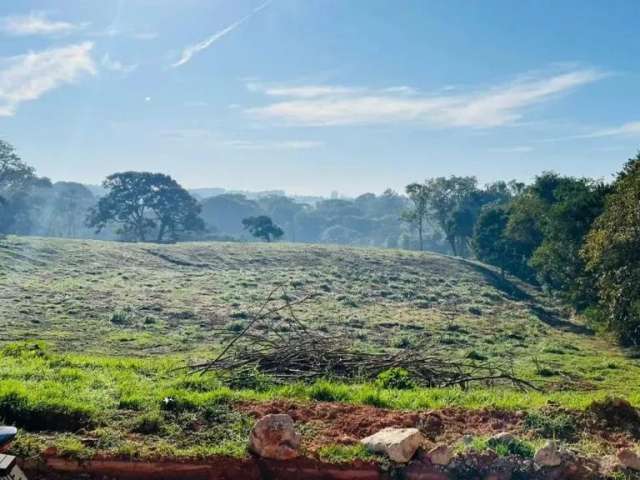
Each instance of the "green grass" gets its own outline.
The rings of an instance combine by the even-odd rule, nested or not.
[[[15,448],[22,455],[53,445],[66,455],[82,458],[97,450],[132,459],[160,456],[204,457],[221,454],[244,457],[251,419],[234,410],[235,401],[265,401],[284,398],[300,401],[334,401],[396,409],[421,410],[449,407],[528,410],[527,425],[533,436],[570,437],[571,421],[546,411],[548,403],[578,411],[610,395],[620,395],[640,406],[640,360],[590,332],[552,300],[527,284],[502,278],[487,266],[435,254],[376,249],[276,244],[193,243],[168,246],[12,237],[0,241],[0,420],[19,425],[24,432]],[[330,380],[280,385],[253,369],[234,375],[189,375],[177,368],[211,357],[220,349],[219,328],[237,332],[277,282],[289,282],[295,288],[320,294],[315,301],[300,307],[299,317],[310,326],[344,335],[364,349],[396,351],[414,347],[427,338],[439,344],[438,354],[451,358],[508,363],[518,375],[543,387],[544,392],[515,390],[506,386],[420,389],[400,370],[370,381],[352,383]],[[318,453],[325,459],[360,458],[359,447],[329,445]]]

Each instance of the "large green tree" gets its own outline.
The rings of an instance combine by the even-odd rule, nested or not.
[[[640,344],[640,152],[636,157],[629,160],[614,182],[613,191],[607,198],[604,210],[588,234],[583,253],[589,271],[596,275],[601,310],[609,328],[614,332],[623,343],[636,345]]]
[[[173,179],[166,174],[132,171],[112,174],[103,182],[103,186],[108,192],[91,211],[87,220],[88,225],[95,228],[98,233],[110,223],[118,224],[118,233],[125,238],[140,241],[147,241],[155,232],[155,241],[162,242],[168,237],[172,240],[177,240],[181,234],[204,230],[204,223],[199,216],[201,207],[195,199]]]

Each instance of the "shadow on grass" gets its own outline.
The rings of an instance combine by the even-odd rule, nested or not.
[[[513,282],[499,274],[498,272],[480,264],[470,262],[466,262],[470,267],[482,275],[489,284],[506,295],[511,299],[518,301],[532,301],[533,297],[528,293]],[[542,322],[554,328],[572,333],[584,335],[594,335],[593,330],[587,326],[574,323],[563,319],[542,307],[531,302],[528,306],[531,312]]]

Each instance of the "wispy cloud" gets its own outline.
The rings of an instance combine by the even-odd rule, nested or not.
[[[138,64],[124,64],[118,60],[112,59],[108,53],[105,53],[101,60],[102,67],[108,70],[125,74],[131,73],[138,68]]]
[[[524,145],[520,145],[518,146],[495,147],[489,149],[490,152],[501,153],[527,153],[533,151],[533,147]]]
[[[300,140],[272,141],[260,141],[238,140],[224,141],[224,145],[235,149],[244,150],[306,150],[319,148],[324,146],[323,142],[316,141]]]
[[[96,67],[91,55],[93,45],[90,41],[77,44],[30,53],[0,60],[0,116],[12,116],[21,103],[37,99],[49,91],[73,82],[85,74],[92,75],[96,73]]]
[[[161,132],[160,136],[166,139],[174,141],[187,141],[192,142],[197,140],[210,143],[217,146],[240,150],[306,150],[320,148],[324,146],[324,142],[312,140],[296,139],[275,140],[263,139],[259,140],[243,139],[224,139],[207,129],[195,128],[185,128],[165,131]]]
[[[640,121],[632,121],[617,126],[605,128],[595,129],[589,132],[575,135],[570,135],[562,137],[548,138],[540,140],[541,143],[549,143],[585,139],[590,139],[608,137],[640,137]]]
[[[170,65],[173,69],[187,63],[198,53],[208,48],[213,44],[234,30],[248,20],[255,14],[268,6],[272,2],[270,1],[265,2],[252,10],[252,12],[226,27],[210,36],[204,40],[195,44],[187,46],[183,49],[179,60]]]
[[[288,97],[284,100],[278,101],[259,107],[247,109],[247,113],[259,118],[277,120],[288,124],[306,126],[321,126],[371,124],[385,124],[397,122],[418,122],[434,126],[487,128],[512,124],[522,117],[526,108],[568,93],[581,86],[602,79],[607,74],[594,69],[579,69],[545,76],[529,74],[506,84],[470,93],[444,93],[426,94],[407,87],[393,87],[380,90],[329,85],[306,85],[261,87],[255,83],[247,85],[250,90],[259,91],[270,97]]]
[[[621,136],[640,136],[640,120],[635,122],[629,122],[615,127],[597,130],[586,136],[590,137],[598,137]]]
[[[84,28],[88,26],[88,23],[73,23],[65,21],[53,20],[49,18],[46,12],[37,11],[33,11],[24,15],[11,15],[0,19],[0,31],[7,34],[16,36],[39,35],[65,35]]]

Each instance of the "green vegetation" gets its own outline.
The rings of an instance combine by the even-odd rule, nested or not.
[[[279,399],[299,401],[331,401],[404,410],[423,410],[447,407],[529,410],[525,423],[531,435],[572,439],[572,419],[547,410],[549,403],[572,410],[584,410],[594,401],[618,394],[640,405],[640,360],[598,336],[577,321],[570,321],[561,306],[523,282],[506,280],[485,265],[444,256],[401,251],[273,244],[196,243],[164,246],[90,241],[8,237],[0,242],[0,336],[0,418],[25,430],[15,449],[25,456],[52,445],[68,456],[83,458],[97,451],[130,458],[166,456],[203,457],[219,454],[246,456],[246,441],[253,419],[236,406]],[[330,379],[280,384],[253,368],[230,375],[215,373],[192,375],[180,368],[213,356],[220,348],[219,328],[237,331],[236,325],[244,326],[274,284],[284,281],[320,296],[300,306],[299,317],[313,328],[342,332],[364,349],[396,351],[411,347],[422,338],[437,338],[442,346],[441,355],[468,361],[509,360],[518,375],[543,387],[544,391],[520,391],[505,385],[424,389],[416,386],[407,372],[396,368],[381,373],[377,380],[346,383]],[[318,455],[328,458],[362,458],[357,446],[326,446]]]

